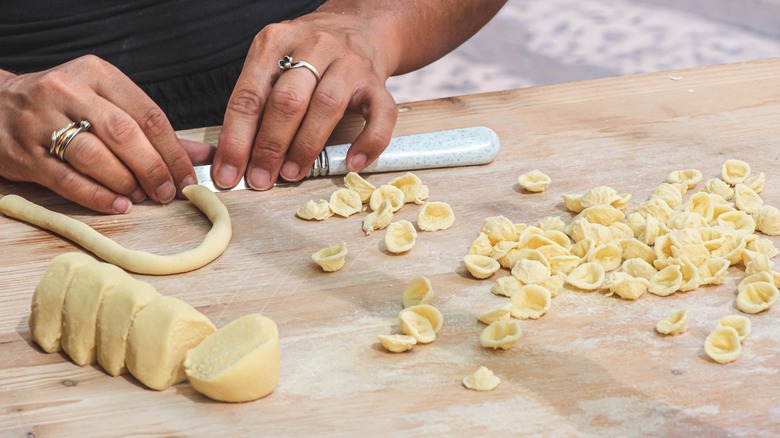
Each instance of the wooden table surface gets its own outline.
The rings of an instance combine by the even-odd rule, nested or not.
[[[231,213],[234,230],[232,242],[220,259],[199,270],[181,275],[143,278],[164,294],[179,297],[202,311],[219,327],[246,313],[261,312],[278,322],[282,343],[281,381],[273,394],[259,401],[237,405],[211,402],[184,383],[159,392],[146,389],[130,377],[111,378],[95,366],[78,367],[59,354],[45,354],[30,342],[27,324],[32,292],[51,258],[78,247],[49,233],[0,216],[0,435],[16,437],[150,436],[413,435],[482,435],[502,433],[556,436],[777,436],[780,432],[780,324],[777,307],[750,318],[754,328],[737,363],[718,365],[705,356],[702,342],[720,317],[733,313],[736,284],[745,275],[741,267],[731,267],[725,284],[663,298],[647,294],[635,302],[565,289],[542,319],[522,321],[523,338],[508,352],[480,348],[478,314],[507,302],[489,292],[494,279],[474,280],[460,262],[485,217],[502,214],[516,222],[533,223],[544,216],[559,215],[570,221],[560,196],[605,184],[634,196],[631,206],[645,199],[670,171],[696,167],[708,178],[717,176],[726,158],[741,158],[767,174],[764,202],[780,207],[780,60],[765,61],[581,82],[400,105],[396,135],[478,125],[488,126],[498,133],[503,149],[492,165],[416,172],[430,188],[430,199],[450,202],[458,219],[445,232],[420,232],[416,246],[406,255],[392,255],[383,247],[384,230],[365,237],[361,229],[362,215],[307,223],[293,215],[306,200],[326,198],[343,183],[340,177],[311,180],[262,193],[239,191],[218,194]],[[209,224],[186,200],[163,207],[144,203],[125,216],[96,215],[34,186],[1,182],[0,194],[16,193],[81,220],[130,248],[168,254],[196,246]],[[417,274],[430,277],[436,294],[433,304],[443,312],[446,321],[437,341],[404,354],[386,353],[375,336],[397,332],[402,288]],[[344,270],[325,274],[309,260],[313,251],[345,240],[350,252]],[[683,335],[665,338],[654,333],[655,322],[681,306],[690,310],[690,329]],[[498,388],[485,394],[464,389],[459,381],[483,364],[503,380]],[[552,186],[542,194],[526,194],[517,186],[517,176],[538,167],[552,177]],[[348,142],[357,134],[358,118],[345,119],[331,142]],[[395,217],[415,221],[417,205],[406,205]],[[396,173],[367,176],[377,186],[390,180]],[[192,137],[213,135],[213,129],[188,133]]]

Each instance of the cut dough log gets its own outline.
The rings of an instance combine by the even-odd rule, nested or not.
[[[126,372],[125,362],[127,338],[136,313],[152,300],[160,296],[154,287],[145,282],[133,279],[129,279],[120,283],[105,294],[99,310],[97,322],[97,361],[110,376],[117,376]]]
[[[137,313],[128,335],[126,355],[126,365],[131,374],[150,389],[163,390],[172,385],[184,381],[185,377],[183,362],[187,351],[197,345],[207,336],[215,332],[216,328],[207,317],[186,303],[174,297],[162,296],[154,299]]]
[[[50,353],[56,352],[60,347],[60,341],[62,334],[62,313],[65,296],[76,273],[84,266],[97,263],[95,259],[82,253],[72,252],[58,256],[53,259],[44,273],[33,294],[31,306],[31,314],[29,320],[29,326],[32,340],[38,344],[45,352]]]
[[[77,272],[65,296],[63,307],[62,346],[63,351],[78,365],[82,366],[96,362],[96,330],[98,313],[103,299],[106,293],[120,283],[133,279],[125,271],[113,265],[106,263],[97,263],[84,266]]]
[[[184,368],[189,381],[196,390],[215,400],[229,402],[244,402],[259,399],[271,393],[278,383],[280,371],[280,346],[277,326],[273,320],[258,314],[250,314],[233,321],[207,337],[198,345],[186,353]]]
[[[0,213],[51,231],[78,244],[104,260],[132,272],[154,275],[166,275],[191,271],[200,268],[220,256],[226,248],[232,236],[232,229],[228,211],[215,194],[203,186],[192,185],[184,188],[182,192],[194,205],[204,212],[213,225],[200,245],[196,248],[172,255],[156,255],[141,251],[127,249],[81,222],[62,214],[51,211],[16,195],[6,195],[0,199]]]

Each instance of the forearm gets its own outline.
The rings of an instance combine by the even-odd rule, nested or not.
[[[507,0],[329,0],[316,12],[357,15],[369,22],[376,47],[384,53],[388,75],[396,75],[406,73],[422,67],[443,56],[467,40],[486,24],[500,9]]]

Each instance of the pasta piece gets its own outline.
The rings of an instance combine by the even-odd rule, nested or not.
[[[651,277],[657,273],[657,270],[648,262],[640,258],[633,258],[631,259],[627,259],[621,266],[620,270],[628,274],[633,277],[638,277],[650,280]]]
[[[510,252],[518,247],[518,242],[512,241],[500,241],[492,247],[491,251],[489,255],[492,258],[502,263],[502,261],[507,262],[509,261],[504,259]],[[511,266],[506,265],[507,268],[511,268]]]
[[[733,186],[742,183],[750,176],[751,168],[746,162],[735,159],[729,159],[724,162],[721,169],[721,179],[725,182]]]
[[[773,275],[769,272],[757,272],[759,273],[752,274],[742,279],[738,285],[738,294],[743,293],[748,285],[758,282],[773,283]]]
[[[514,225],[510,220],[503,216],[493,216],[485,219],[482,224],[480,231],[486,234],[493,245],[501,241],[517,241],[519,236],[518,232]]]
[[[651,198],[656,198],[660,199],[668,205],[672,209],[676,208],[682,204],[683,199],[681,191],[674,185],[667,183],[663,183],[655,188],[651,194]]]
[[[780,250],[775,246],[773,241],[767,238],[760,238],[746,244],[746,249],[760,253],[765,255],[771,258],[773,258],[780,254]]]
[[[378,209],[383,200],[387,200],[390,202],[393,212],[398,211],[404,204],[404,192],[397,187],[387,184],[389,185],[383,185],[373,191],[369,199],[369,205],[372,210]]]
[[[500,264],[492,258],[474,254],[464,256],[463,260],[467,269],[471,274],[473,276],[478,279],[485,279],[490,277],[501,268]]]
[[[729,315],[720,319],[716,325],[716,327],[731,327],[737,332],[740,343],[744,342],[750,333],[751,331],[751,323],[749,318],[741,315]]]
[[[403,306],[406,308],[420,304],[427,304],[431,302],[434,296],[434,292],[430,280],[424,276],[417,276],[405,287],[402,294]]]
[[[491,292],[496,295],[510,297],[524,285],[514,277],[510,275],[510,276],[501,277],[495,282],[491,289]]]
[[[689,263],[695,266],[699,266],[706,262],[709,258],[710,254],[706,247],[702,244],[687,244],[679,247],[675,246],[672,246],[672,256],[677,262],[677,264],[683,265]]]
[[[530,284],[545,280],[546,278],[550,277],[551,273],[550,268],[537,260],[525,259],[521,259],[511,268],[511,275],[516,278],[522,283],[526,284]]]
[[[678,291],[685,292],[697,289],[701,284],[699,270],[693,263],[687,263],[683,265],[682,264],[681,269],[682,281]]]
[[[699,266],[700,283],[703,285],[713,285],[722,284],[725,280],[725,275],[730,263],[725,259],[717,257],[712,257],[703,264]]]
[[[567,209],[572,212],[577,213],[581,212],[585,207],[581,202],[583,195],[564,194],[562,197]]]
[[[500,385],[500,378],[494,375],[491,370],[481,365],[478,370],[464,378],[462,382],[463,386],[469,389],[480,391],[489,391]]]
[[[478,319],[481,322],[488,325],[496,321],[509,319],[510,315],[510,304],[505,304],[505,305],[484,313],[479,316]]]
[[[566,281],[566,274],[559,272],[552,275],[546,279],[537,283],[536,284],[546,289],[550,292],[551,297],[555,297],[559,294],[563,287]]]
[[[419,177],[411,173],[407,172],[407,173],[390,181],[388,184],[399,188],[404,194],[404,203],[411,203],[419,200],[423,185]]]
[[[721,179],[717,178],[712,179],[708,180],[704,187],[704,191],[708,193],[719,195],[727,201],[733,199],[734,191],[732,187]]]
[[[666,182],[672,184],[678,183],[682,183],[686,184],[688,189],[695,187],[701,181],[703,177],[702,173],[696,169],[686,169],[671,172],[667,177]]]
[[[318,251],[312,255],[312,260],[322,268],[326,272],[334,272],[342,269],[345,264],[346,256],[348,252],[345,241],[336,246],[324,248]]]
[[[518,179],[519,185],[529,192],[543,192],[550,185],[551,181],[550,177],[537,169],[521,175]]]
[[[699,192],[691,196],[683,206],[683,211],[695,213],[704,218],[708,223],[714,220],[715,205],[722,204],[727,202],[720,196],[703,192]]]
[[[360,195],[361,202],[364,203],[368,202],[372,193],[377,188],[363,178],[356,172],[350,172],[345,176],[344,181],[345,187],[354,191]]]
[[[399,334],[394,334],[392,335],[379,335],[377,336],[380,343],[386,350],[395,353],[399,353],[411,350],[418,341],[414,336]]]
[[[758,194],[749,187],[743,184],[737,184],[734,189],[735,190],[734,197],[734,203],[737,209],[750,214],[757,212],[763,205],[763,201]]]
[[[300,218],[306,220],[316,220],[321,221],[331,217],[333,213],[330,208],[328,200],[318,200],[320,201],[308,200],[295,214]]]
[[[763,254],[756,253],[746,265],[746,273],[749,275],[764,271],[768,272],[773,270],[774,263],[769,257]]]
[[[428,186],[423,184],[417,197],[413,202],[418,205],[422,205],[429,197],[429,188]]]
[[[562,219],[558,216],[549,216],[539,220],[535,225],[537,227],[546,231],[552,230],[557,231],[564,231],[565,227],[565,224]]]
[[[732,265],[740,262],[742,258],[742,254],[746,246],[746,242],[744,238],[737,236],[731,236],[733,237],[724,238],[721,242],[720,246],[711,250],[710,253],[711,257],[726,259],[729,265]]]
[[[574,244],[570,250],[571,254],[576,256],[584,260],[587,256],[588,252],[597,245],[594,239],[583,239]]]
[[[757,193],[762,193],[766,180],[766,176],[764,172],[759,173],[751,176],[745,179],[744,184],[752,189]]]
[[[628,239],[622,239],[617,241],[623,252],[623,258],[626,260],[637,258],[641,259],[648,263],[652,263],[656,258],[656,254],[651,247],[635,238]]]
[[[484,232],[480,232],[479,236],[474,240],[468,250],[468,254],[474,254],[486,256],[490,256],[492,251],[493,247],[488,237]]]
[[[684,309],[678,309],[673,312],[667,317],[657,322],[656,327],[657,332],[663,335],[675,335],[683,333],[688,329],[688,312]]]
[[[735,210],[721,214],[717,218],[717,224],[722,227],[732,230],[738,234],[754,234],[756,227],[756,223],[753,217],[742,211]]]
[[[723,364],[732,362],[738,359],[741,354],[741,346],[738,333],[735,329],[731,327],[722,326],[717,328],[707,336],[704,345],[705,352],[715,362]]]
[[[483,329],[480,335],[480,345],[485,348],[500,349],[506,350],[512,347],[521,336],[522,332],[518,322],[510,319],[506,319],[493,322]]]
[[[563,255],[559,256],[554,256],[549,259],[550,271],[554,274],[559,273],[567,275],[583,262],[582,259],[574,255]]]
[[[774,283],[760,281],[756,281],[748,284],[741,288],[736,299],[736,308],[743,312],[750,314],[757,314],[770,308],[777,300],[780,295],[780,293]]]
[[[608,275],[602,287],[606,287],[610,290],[608,296],[613,294],[617,295],[621,298],[631,300],[636,300],[648,290],[649,282],[647,279],[639,277],[633,277],[624,272],[618,271],[614,271]]]
[[[511,316],[520,319],[537,319],[546,313],[550,306],[551,300],[551,293],[546,289],[538,285],[531,284],[520,287],[520,290],[511,296],[511,301],[510,312]]]
[[[362,203],[360,195],[355,191],[345,188],[337,190],[331,195],[329,205],[331,211],[336,214],[343,217],[348,217],[354,214],[359,213],[362,209]]]
[[[607,186],[599,186],[589,190],[589,191],[583,194],[579,200],[580,205],[585,208],[601,205],[609,205],[609,206],[621,199],[621,196],[613,189]]]
[[[696,228],[709,227],[709,222],[703,217],[698,214],[690,212],[678,212],[674,214],[667,220],[666,225],[670,230],[682,230]]]
[[[682,283],[682,275],[680,265],[670,265],[659,271],[650,278],[648,290],[649,292],[659,296],[668,296],[679,290]]]
[[[399,314],[399,318],[404,333],[414,337],[421,343],[429,343],[434,341],[443,324],[443,317],[439,310],[432,306],[427,304],[420,304],[403,309]]]
[[[780,210],[773,206],[761,206],[753,215],[756,225],[756,229],[764,234],[773,236],[780,235]]]
[[[592,248],[588,253],[586,258],[587,262],[597,263],[600,264],[605,271],[610,271],[619,268],[622,262],[622,251],[621,247],[613,243],[609,243]]]
[[[570,255],[569,250],[560,246],[556,244],[546,245],[534,250],[538,252],[548,261],[548,265],[550,259],[554,257],[564,256],[568,257]],[[575,256],[571,256],[578,260],[579,258]],[[518,250],[521,251],[527,251],[525,250]]]
[[[398,254],[411,250],[416,241],[417,233],[411,222],[404,220],[400,220],[390,224],[385,235],[385,244],[388,251]]]
[[[434,202],[428,202],[422,205],[418,211],[417,218],[417,224],[421,231],[434,231],[447,229],[454,223],[455,217],[451,206],[445,202],[436,201]]]
[[[624,223],[622,222],[617,222],[609,226],[610,234],[611,232],[613,242],[618,242],[624,239],[630,239],[634,238],[633,230]]]
[[[625,218],[624,212],[610,205],[596,205],[591,207],[587,207],[574,218],[574,220],[581,218],[586,218],[589,223],[609,226]]]
[[[581,265],[574,269],[567,277],[567,283],[579,289],[586,290],[595,290],[602,286],[605,278],[605,272],[601,264],[589,262]]]
[[[393,218],[393,210],[389,200],[383,200],[377,209],[366,215],[363,220],[362,228],[366,235],[370,235],[373,231],[386,228],[391,222]]]

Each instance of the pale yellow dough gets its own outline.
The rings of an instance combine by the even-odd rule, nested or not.
[[[56,352],[60,347],[60,341],[62,334],[62,313],[65,296],[77,271],[86,265],[98,263],[91,257],[82,253],[72,252],[57,256],[52,260],[35,289],[32,299],[29,326],[32,340],[38,344],[45,352],[50,353]]]
[[[478,370],[464,378],[462,383],[466,388],[478,391],[489,391],[500,385],[500,378],[494,375],[492,371],[484,366],[480,366]]]
[[[455,217],[451,206],[445,202],[437,201],[424,203],[419,209],[417,216],[417,224],[421,231],[435,231],[447,229],[454,223]]]
[[[332,247],[327,247],[318,251],[311,256],[312,260],[316,263],[326,272],[334,272],[342,269],[345,264],[346,256],[348,252],[345,241],[340,244]]]
[[[684,309],[680,309],[674,311],[667,317],[657,322],[656,327],[657,332],[664,335],[674,335],[683,333],[687,330],[688,324],[688,312]]]
[[[237,319],[211,334],[186,353],[183,366],[188,380],[197,391],[215,400],[227,402],[244,402],[258,399],[267,396],[276,388],[280,373],[280,344],[277,326],[273,320],[258,314],[250,314]]]
[[[119,284],[132,279],[126,272],[116,266],[106,263],[94,263],[82,267],[76,274],[66,294],[63,306],[62,349],[77,365],[82,366],[96,362],[97,326],[97,321],[99,309],[106,293]]]
[[[232,228],[228,211],[215,194],[205,187],[197,185],[189,185],[182,190],[183,194],[206,215],[213,225],[211,229],[197,248],[172,255],[156,255],[141,251],[127,249],[81,222],[62,214],[51,211],[16,195],[6,195],[0,199],[0,213],[46,229],[78,244],[108,262],[127,270],[141,274],[166,275],[191,271],[210,263],[224,252],[232,236]]]
[[[395,353],[399,353],[411,350],[417,343],[417,339],[413,336],[401,334],[395,334],[391,335],[378,335],[378,339],[383,347],[388,351]]]
[[[415,243],[416,242],[417,232],[411,222],[403,220],[390,223],[388,227],[384,238],[386,247],[388,251],[398,254],[411,250]]]
[[[207,317],[186,303],[174,297],[162,296],[152,300],[137,313],[128,336],[126,355],[126,365],[131,374],[150,389],[163,390],[172,385],[186,380],[183,362],[187,351],[199,344],[209,335],[215,332],[216,328]]]
[[[480,345],[485,348],[500,349],[506,350],[512,347],[521,336],[522,332],[517,321],[509,319],[498,320],[493,322],[483,329],[480,336]]]

